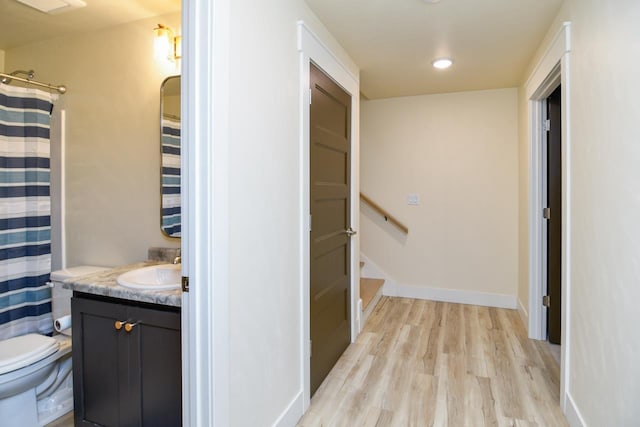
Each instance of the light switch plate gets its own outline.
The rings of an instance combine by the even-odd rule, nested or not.
[[[417,194],[408,194],[407,199],[407,204],[410,205],[415,205],[415,206],[419,205],[419,195]]]

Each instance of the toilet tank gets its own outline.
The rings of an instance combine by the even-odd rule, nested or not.
[[[73,278],[108,270],[109,268],[93,266],[78,266],[55,271],[50,274],[50,281],[52,289],[52,316],[54,320],[70,314],[71,310],[70,301],[72,294],[72,290],[62,288],[62,281]]]

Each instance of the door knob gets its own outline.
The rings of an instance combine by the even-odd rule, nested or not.
[[[114,326],[116,330],[121,330],[124,325],[127,322],[123,321],[115,321]]]
[[[356,232],[358,231],[353,230],[352,227],[350,227],[343,232],[346,234],[350,237],[358,233]]]
[[[128,332],[128,333],[132,331],[133,327],[137,325],[139,323],[137,322],[135,323],[126,323],[124,327],[126,332]]]

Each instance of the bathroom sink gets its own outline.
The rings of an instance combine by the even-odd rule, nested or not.
[[[117,278],[117,283],[122,286],[135,289],[154,290],[171,290],[181,288],[181,264],[160,264],[141,268],[124,273]]]

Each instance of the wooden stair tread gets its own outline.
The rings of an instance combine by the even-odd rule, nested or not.
[[[363,311],[366,309],[385,282],[384,279],[366,278],[360,278],[360,296],[362,300],[363,308],[362,306]]]

